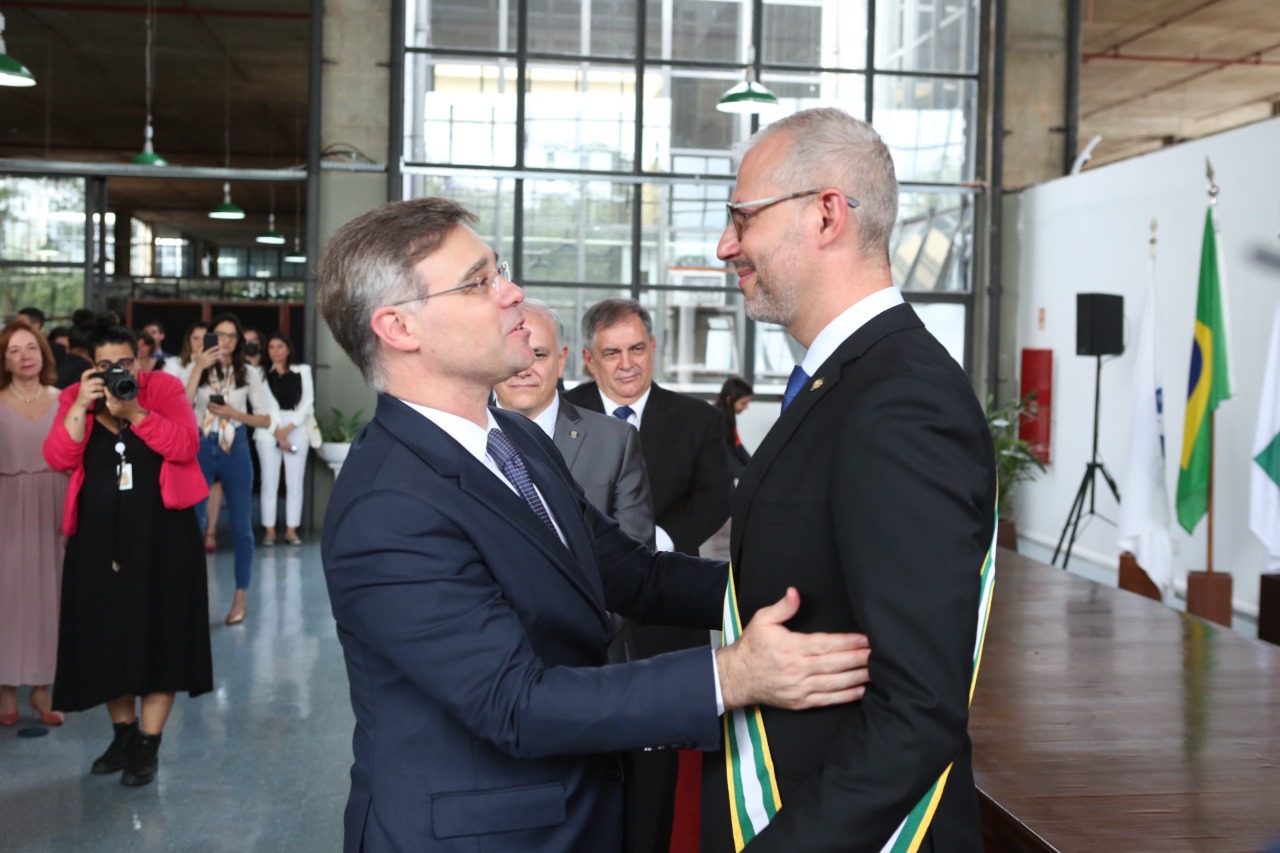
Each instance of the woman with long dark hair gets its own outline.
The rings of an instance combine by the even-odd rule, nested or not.
[[[110,746],[91,765],[94,775],[124,771],[120,782],[127,786],[146,785],[155,777],[161,734],[179,690],[196,696],[212,690],[206,571],[194,505],[208,494],[196,457],[199,441],[194,415],[179,380],[162,371],[138,372],[136,338],[109,313],[92,332],[92,367],[60,395],[58,412],[42,451],[52,469],[71,472],[63,516],[63,532],[67,535],[53,704],[59,711],[82,711],[105,703],[115,732]]]
[[[285,473],[286,499],[286,521],[285,542],[291,545],[301,545],[297,529],[301,521],[303,482],[310,443],[310,428],[313,418],[314,389],[310,365],[294,364],[292,343],[286,335],[277,331],[268,338],[267,353],[270,364],[266,369],[266,381],[272,397],[278,407],[278,426],[273,431],[257,430],[255,440],[260,460],[261,480],[260,503],[265,545],[275,545],[278,493],[281,465]]]
[[[753,388],[745,379],[734,376],[726,379],[715,401],[716,407],[721,410],[725,421],[725,444],[730,472],[735,481],[741,477],[752,456],[742,444],[736,425],[736,416],[746,410],[754,393]]]
[[[198,459],[208,484],[220,480],[227,505],[235,556],[235,594],[225,622],[232,626],[244,621],[253,560],[252,502],[253,470],[246,427],[275,429],[277,425],[276,409],[264,387],[261,372],[245,364],[243,330],[235,314],[225,313],[211,318],[210,329],[218,337],[218,344],[199,353],[187,385],[187,394],[193,405],[202,437]],[[197,514],[204,528],[207,500],[197,506]]]

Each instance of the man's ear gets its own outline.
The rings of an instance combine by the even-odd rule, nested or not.
[[[410,352],[418,350],[421,346],[415,334],[416,330],[409,327],[405,320],[405,315],[391,306],[378,308],[372,316],[370,322],[371,329],[378,338],[396,350]]]
[[[819,248],[825,248],[836,242],[856,226],[851,217],[852,212],[843,196],[837,190],[825,190],[820,194],[818,208],[820,217],[818,231],[816,237]]]
[[[567,365],[568,345],[563,345],[560,355],[559,368],[557,378],[563,380],[566,363]]]

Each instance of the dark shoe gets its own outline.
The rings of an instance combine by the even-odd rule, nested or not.
[[[162,734],[149,735],[139,731],[134,748],[129,752],[121,779],[123,785],[131,787],[143,786],[153,781],[156,775],[158,762],[157,755],[161,740]]]
[[[117,723],[113,724],[115,734],[112,742],[105,752],[94,761],[91,768],[91,772],[96,775],[103,775],[118,772],[124,768],[134,740],[138,735],[138,726],[136,721],[132,723]]]

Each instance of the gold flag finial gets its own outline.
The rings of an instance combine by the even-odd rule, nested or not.
[[[1156,256],[1157,234],[1157,229],[1158,225],[1156,217],[1154,215],[1150,224],[1150,230],[1149,247],[1150,257],[1154,260]]]
[[[1214,180],[1214,171],[1207,155],[1206,158],[1206,174],[1208,182],[1207,192],[1211,203],[1216,205],[1218,199],[1219,189]]]

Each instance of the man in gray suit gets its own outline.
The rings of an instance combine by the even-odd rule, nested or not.
[[[578,408],[557,394],[557,382],[563,375],[567,354],[562,321],[551,308],[539,300],[526,298],[522,306],[534,356],[533,365],[493,388],[500,407],[520,413],[534,421],[551,437],[592,505],[617,520],[624,533],[653,550],[655,546],[655,526],[650,490],[637,431],[621,420]]]

